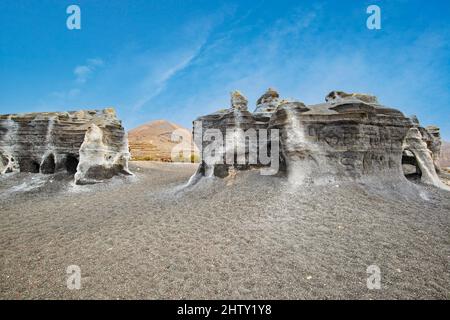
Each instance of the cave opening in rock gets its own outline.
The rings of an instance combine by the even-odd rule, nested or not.
[[[411,151],[407,149],[403,151],[402,158],[402,166],[403,172],[405,176],[408,180],[415,181],[420,181],[422,174],[415,156]]]
[[[40,166],[38,162],[36,161],[32,161],[29,168],[31,173],[39,173],[39,170]]]
[[[75,155],[69,154],[66,158],[65,164],[65,168],[67,172],[71,174],[75,174],[77,170],[78,163],[78,159]]]
[[[51,154],[47,156],[42,163],[40,169],[41,173],[47,174],[51,174],[55,172],[55,168],[56,166],[55,162],[55,158],[53,154]]]
[[[35,173],[39,173],[40,165],[36,160],[26,158],[24,159],[20,159],[19,164],[20,172],[26,172]]]

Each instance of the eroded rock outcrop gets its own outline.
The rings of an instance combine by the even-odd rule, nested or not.
[[[203,157],[203,161],[199,169],[201,173],[206,176],[213,176],[224,177],[228,175],[228,169],[235,166],[228,163],[235,162],[239,161],[235,156],[235,152],[226,152],[233,148],[244,148],[245,157],[248,158],[249,151],[251,147],[243,145],[231,145],[234,143],[241,143],[241,138],[245,131],[256,127],[255,120],[252,115],[247,109],[247,99],[237,91],[231,92],[231,108],[216,112],[198,119],[201,123],[201,127],[196,128],[203,133],[197,134],[194,130],[194,138],[196,145],[204,148]],[[248,161],[245,160],[235,164],[241,169],[245,169],[249,167]],[[228,139],[228,143],[225,141],[217,141],[219,136]],[[233,155],[233,160],[227,158],[227,153]],[[219,144],[210,144],[214,141]],[[209,163],[214,163],[214,165],[209,165]]]
[[[401,166],[402,142],[411,124],[408,118],[404,117],[402,113],[397,110],[384,107],[378,104],[376,98],[367,95],[339,93],[338,98],[329,99],[335,94],[327,95],[326,103],[308,106],[289,103],[281,105],[273,114],[270,121],[269,128],[280,129],[282,155],[286,162],[287,173],[291,180],[301,183],[309,181],[323,183],[345,180],[364,179],[369,178],[390,180],[402,177]]]
[[[415,122],[398,110],[381,105],[374,95],[349,93],[334,91],[327,95],[323,104],[307,105],[299,101],[284,101],[274,89],[270,89],[258,99],[254,114],[247,111],[247,100],[239,93],[232,93],[232,108],[198,118],[194,123],[197,145],[201,147],[203,159],[198,174],[209,176],[225,177],[237,170],[244,170],[272,166],[265,161],[261,161],[261,149],[267,149],[272,162],[275,158],[278,162],[278,174],[286,175],[293,183],[328,183],[346,180],[377,180],[383,182],[405,180],[402,164],[406,147],[430,173],[423,176],[422,182],[440,187],[435,168],[438,159],[434,156],[439,148],[439,138],[438,129],[424,129],[428,134],[425,140]],[[210,139],[214,130],[219,131],[224,138],[222,149],[216,139]],[[235,138],[243,135],[247,138],[252,135],[257,138],[250,141],[242,139],[237,144]],[[257,150],[257,160],[251,157],[252,151]],[[238,154],[239,146],[244,147],[246,152]],[[235,158],[243,156],[244,161],[239,163]],[[279,149],[273,150],[277,142]],[[211,152],[211,148],[215,148],[218,152]],[[230,150],[235,151],[230,158]],[[268,138],[261,140],[266,134]],[[279,158],[273,157],[275,152]]]
[[[440,128],[436,126],[427,126],[425,129],[426,131],[429,135],[427,142],[427,148],[431,151],[434,164],[437,172],[440,172],[440,156],[441,152],[442,142],[440,134]]]
[[[440,171],[439,158],[442,144],[440,136],[439,128],[435,126],[421,127],[416,116],[412,116],[413,127],[409,129],[406,137],[403,143],[403,156],[402,160],[403,170],[407,176],[410,176],[424,183],[436,186],[440,188],[447,189],[447,187],[443,184],[438,175]]]
[[[253,115],[256,117],[266,117],[270,118],[271,115],[277,108],[281,103],[282,102],[279,98],[279,96],[278,92],[271,88],[269,88],[257,101],[256,109],[254,111]]]
[[[129,174],[128,167],[128,161],[129,155],[127,138],[121,123],[117,118],[114,109],[110,108],[102,110],[87,110],[68,112],[55,112],[0,115],[0,173],[4,174],[12,172],[27,172],[49,174],[62,171],[66,171],[75,175],[75,182],[79,184],[97,182],[102,179],[109,178],[118,173]]]

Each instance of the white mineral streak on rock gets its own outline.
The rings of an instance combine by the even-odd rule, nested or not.
[[[205,131],[204,139],[210,143],[203,147],[203,161],[202,174],[206,177],[210,177],[214,176],[214,170],[216,165],[220,164],[223,157],[223,136],[220,130],[215,128],[211,128]]]
[[[247,100],[239,91],[235,91],[231,93],[232,98],[231,100],[232,102],[231,107],[233,111],[234,115],[234,124],[232,128],[226,130],[226,138],[224,151],[227,163],[231,164],[235,161],[234,157],[236,154],[236,162],[242,162],[242,157],[244,162],[240,164],[245,164],[245,140],[243,123],[245,123],[245,120],[242,111],[247,111]]]
[[[242,112],[247,112],[247,107],[248,101],[246,97],[242,95],[239,91],[233,91],[231,94],[231,110],[233,114],[233,128],[227,128],[225,132],[224,143],[224,147],[223,152],[225,157],[226,158],[222,157],[227,164],[233,164],[236,159],[237,162],[242,161],[242,159],[245,155],[245,140],[243,124],[245,120]],[[208,168],[208,174],[212,176],[214,172]],[[245,164],[245,157],[244,159],[243,164]]]
[[[103,133],[101,129],[96,125],[92,124],[88,129],[85,134],[84,140],[80,148],[79,153],[79,162],[77,167],[77,171],[75,175],[75,181],[78,182],[84,181],[86,175],[89,169],[93,166],[102,166],[107,164],[106,157],[108,151],[106,147],[103,142]]]
[[[302,125],[301,118],[301,113],[296,104],[301,107],[304,106],[294,102],[287,102],[280,106],[284,110],[286,119],[285,120],[284,136],[286,137],[282,143],[282,148],[284,156],[286,160],[288,178],[291,183],[298,184],[302,184],[310,182],[311,176],[317,173],[319,165],[315,156],[320,154],[321,151],[319,146],[307,140],[305,136],[305,132],[306,128]]]
[[[42,168],[44,168],[47,161],[49,161],[49,157],[53,157],[52,161],[54,163],[58,160],[56,159],[57,155],[55,152],[55,147],[53,142],[54,138],[54,133],[53,133],[56,116],[50,116],[48,119],[48,123],[46,136],[45,139],[47,146],[47,150],[42,157],[40,164],[40,171],[44,173],[52,173],[50,172],[43,172]],[[54,171],[55,167],[54,169],[53,167],[53,173]]]
[[[56,116],[50,116],[48,120],[48,124],[46,138],[47,145],[50,147],[53,147],[53,132],[55,121]]]
[[[6,132],[4,136],[0,141],[0,174],[15,172],[19,172],[19,166],[17,161],[14,157],[14,152],[16,136],[18,131],[18,126],[16,122],[12,120],[12,116],[9,116],[5,121]]]

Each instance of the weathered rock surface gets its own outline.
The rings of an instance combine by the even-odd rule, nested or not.
[[[333,91],[325,97],[326,103],[314,105],[306,105],[301,102],[281,100],[276,90],[270,89],[257,101],[257,106],[253,114],[247,111],[246,99],[239,93],[232,93],[232,104],[230,109],[198,118],[194,124],[197,128],[197,144],[202,147],[201,151],[203,158],[198,174],[209,176],[225,177],[236,170],[243,170],[271,165],[260,161],[252,161],[251,148],[255,151],[255,146],[245,140],[241,140],[240,145],[245,148],[245,162],[230,161],[227,131],[234,135],[231,141],[238,135],[251,136],[244,131],[255,131],[257,150],[261,149],[259,132],[269,130],[269,141],[276,139],[275,130],[279,135],[279,163],[279,171],[295,183],[328,183],[346,180],[361,180],[398,181],[405,180],[402,164],[406,148],[426,173],[421,182],[442,187],[436,172],[440,143],[439,128],[419,129],[416,120],[406,117],[398,110],[381,105],[375,96],[364,94],[350,94],[340,91]],[[212,130],[219,130],[225,139],[223,148],[217,148],[214,159],[205,159],[205,154],[210,157],[214,139],[210,138]],[[274,144],[267,143],[267,148],[271,154]]]
[[[308,106],[295,104],[282,104],[271,117],[269,127],[280,129],[282,156],[284,157],[289,178],[297,183],[310,182],[324,183],[350,179],[379,178],[391,179],[402,178],[401,165],[402,142],[411,123],[401,112],[365,101],[377,102],[375,98],[367,98],[359,99],[362,95],[341,95],[339,99],[329,100],[324,104]]]
[[[201,127],[194,129],[194,139],[198,139],[195,143],[206,151],[203,154],[203,162],[199,169],[202,174],[208,176],[214,175],[220,177],[228,176],[228,169],[235,166],[230,164],[230,162],[236,162],[236,167],[243,169],[249,168],[248,154],[251,148],[247,143],[246,147],[241,145],[231,145],[234,143],[238,144],[242,135],[248,130],[256,127],[256,122],[252,115],[247,109],[247,100],[240,92],[236,91],[231,93],[231,108],[214,113],[200,118],[195,121],[201,121]],[[227,149],[244,147],[245,151],[244,153],[245,159],[239,163],[234,151],[232,151],[233,159],[227,159]],[[224,147],[215,147],[210,141],[218,142],[215,133],[219,133],[224,137],[229,138],[229,143],[224,143]],[[206,163],[215,162],[212,166]],[[199,136],[197,130],[202,132]],[[211,148],[216,149],[211,152]],[[214,159],[206,158],[213,157]]]
[[[422,135],[427,137],[427,141],[426,139],[428,149],[431,151],[433,160],[435,167],[436,171],[439,172],[440,170],[440,156],[441,152],[442,142],[440,134],[440,128],[436,126],[428,126],[424,129],[428,135],[422,134]]]
[[[79,184],[96,182],[119,173],[129,174],[128,167],[128,161],[129,155],[127,138],[121,123],[117,118],[114,109],[110,108],[102,110],[87,110],[68,112],[55,112],[0,115],[0,173],[20,172],[28,172],[50,174],[62,171],[66,171],[75,175],[75,182]]]
[[[414,177],[424,183],[436,186],[445,189],[449,188],[445,185],[444,185],[438,175],[441,170],[439,160],[442,143],[440,137],[439,128],[435,126],[429,126],[425,128],[420,126],[417,117],[413,116],[414,121],[413,122],[414,126],[410,128],[403,143],[403,155],[402,162],[405,174]]]
[[[257,101],[257,105],[253,115],[260,118],[262,117],[266,117],[270,118],[271,115],[277,108],[281,103],[282,102],[279,98],[279,96],[278,92],[271,88],[269,88]]]

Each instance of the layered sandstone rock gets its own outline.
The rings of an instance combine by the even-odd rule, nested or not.
[[[68,112],[29,113],[23,114],[0,115],[0,169],[2,174],[13,172],[27,172],[49,174],[62,171],[66,171],[75,175],[75,182],[79,184],[97,182],[118,173],[129,174],[128,167],[128,144],[126,135],[120,121],[116,116],[114,109],[110,108],[102,110],[87,110]]]
[[[437,128],[428,130],[427,140],[412,134],[413,130],[417,125],[398,110],[381,105],[374,95],[349,93],[334,91],[326,96],[325,103],[314,105],[306,105],[301,102],[281,100],[276,90],[270,89],[257,101],[257,106],[253,114],[247,111],[247,100],[239,93],[232,93],[232,108],[198,118],[194,123],[197,134],[196,142],[202,148],[201,152],[203,159],[198,175],[225,177],[234,171],[271,166],[260,161],[259,152],[257,162],[251,157],[251,150],[266,148],[272,157],[276,152],[279,158],[270,157],[279,161],[279,173],[284,174],[294,183],[327,183],[349,180],[378,180],[382,182],[405,180],[402,164],[405,154],[404,149],[408,147],[410,152],[430,173],[423,176],[422,182],[442,187],[438,180],[434,165],[438,161],[433,156],[439,148],[439,137]],[[228,141],[244,136],[252,136],[243,130],[251,133],[255,129],[257,138],[252,143],[244,139],[230,146],[238,150],[240,145],[245,147],[244,157],[245,161],[240,163],[235,160],[240,154],[235,151],[234,162],[230,160]],[[220,132],[224,138],[223,149],[209,136],[214,136],[214,130]],[[268,133],[268,142],[259,140]],[[279,150],[273,149],[276,144],[271,142],[279,142]],[[430,157],[423,157],[426,149]],[[211,152],[211,148],[216,148],[218,152]],[[258,135],[262,130],[265,135]],[[213,154],[213,159],[206,159]],[[415,141],[420,138],[420,143]]]

